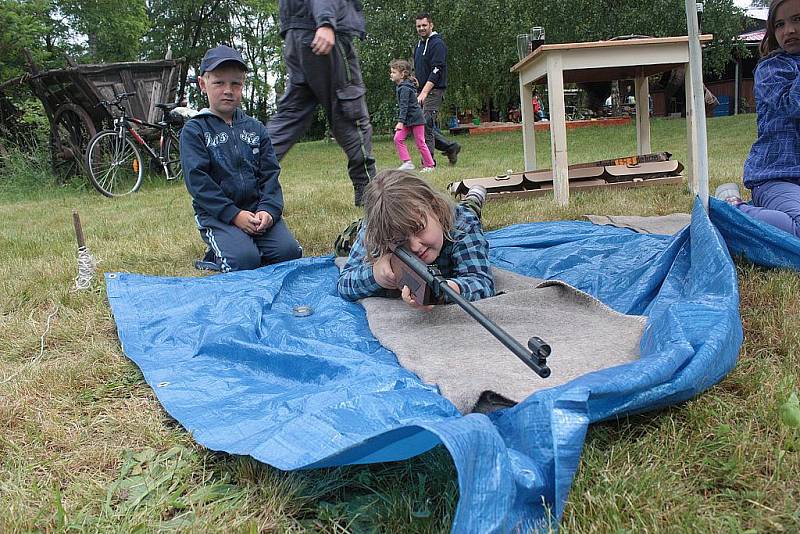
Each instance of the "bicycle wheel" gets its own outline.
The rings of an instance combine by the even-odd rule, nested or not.
[[[96,135],[90,142],[87,152],[87,166],[91,183],[99,192],[108,197],[122,196],[137,191],[141,186],[144,168],[141,154],[138,148],[126,134],[121,139],[115,130],[105,130]]]
[[[183,178],[183,174],[181,162],[179,134],[172,130],[168,130],[166,139],[162,154],[168,173],[167,180],[179,180]]]

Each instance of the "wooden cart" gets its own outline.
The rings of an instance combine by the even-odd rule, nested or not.
[[[154,106],[159,103],[170,103],[175,101],[183,63],[181,59],[165,59],[153,61],[76,65],[65,68],[39,72],[35,66],[31,66],[32,73],[17,79],[27,83],[34,94],[42,103],[50,123],[50,144],[54,170],[62,177],[80,173],[87,144],[94,134],[110,124],[112,118],[100,102],[113,100],[115,95],[124,92],[137,93],[128,100],[128,111],[136,117],[152,122],[160,120],[160,110]]]

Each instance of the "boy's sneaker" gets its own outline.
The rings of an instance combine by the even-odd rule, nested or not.
[[[471,198],[478,202],[482,204],[486,201],[487,190],[484,186],[480,185],[475,185],[470,188],[464,198],[464,200]]]
[[[420,171],[420,173],[430,173],[434,171],[435,169],[436,168],[432,166],[430,167],[423,167]]]
[[[473,211],[480,221],[481,218],[482,208],[486,200],[487,191],[485,187],[480,185],[477,185],[470,188],[462,200],[462,204]]]
[[[733,206],[736,206],[743,203],[737,183],[726,183],[719,186],[715,191],[714,197],[718,199],[726,202]]]
[[[406,171],[414,170],[415,168],[414,164],[409,160],[410,161],[404,161],[397,169],[397,170]]]
[[[199,270],[204,270],[217,272],[221,272],[221,266],[216,257],[214,251],[209,248],[206,251],[203,258],[195,261],[194,263],[194,267]]]

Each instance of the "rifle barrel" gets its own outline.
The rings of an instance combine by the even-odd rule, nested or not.
[[[418,275],[432,288],[436,291],[442,292],[458,305],[469,315],[485,328],[499,341],[510,350],[530,368],[544,379],[551,375],[551,371],[545,362],[550,353],[550,347],[539,338],[531,338],[529,345],[533,344],[538,349],[535,355],[489,318],[449,286],[443,278],[437,278],[430,272],[425,264],[403,246],[397,246],[393,252],[404,263]]]

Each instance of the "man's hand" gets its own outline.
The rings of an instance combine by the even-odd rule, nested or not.
[[[241,210],[236,216],[233,221],[233,225],[239,228],[246,233],[250,235],[254,235],[258,233],[257,229],[259,224],[261,221],[254,213],[246,210]]]
[[[398,122],[395,126],[395,131],[403,130],[405,126],[404,127],[404,123],[400,122]]]
[[[320,26],[316,31],[314,38],[311,43],[312,52],[317,55],[328,55],[335,44],[335,31],[329,26]]]
[[[373,266],[373,275],[380,286],[386,289],[398,289],[397,285],[396,276],[391,267],[391,253],[382,256],[377,260]]]
[[[421,90],[417,98],[418,103],[422,106],[424,106],[424,103],[431,90],[435,87],[432,81],[426,81]]]
[[[262,211],[255,212],[255,217],[259,222],[255,229],[256,233],[262,233],[268,229],[274,224],[274,220],[271,214],[266,211]]]

